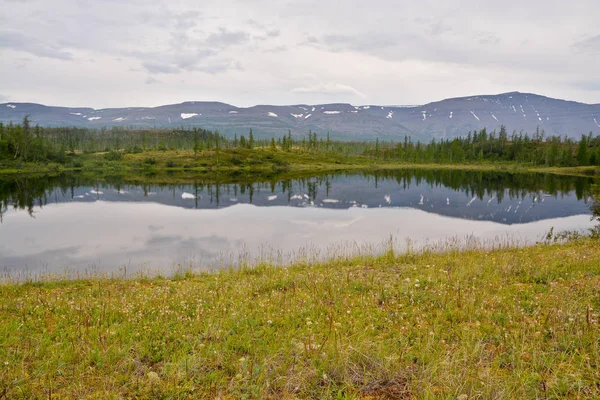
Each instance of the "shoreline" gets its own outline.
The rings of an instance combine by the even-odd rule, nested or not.
[[[340,171],[353,171],[362,170],[366,171],[414,169],[425,170],[451,170],[516,173],[546,173],[559,175],[600,177],[600,167],[589,166],[579,167],[555,167],[503,162],[494,163],[490,162],[461,164],[392,162],[359,156],[345,156],[333,153],[329,154],[325,153],[313,154],[304,152],[292,153],[262,149],[243,152],[233,149],[220,150],[218,162],[214,151],[204,151],[200,157],[195,157],[193,152],[184,150],[156,151],[148,151],[136,154],[130,153],[124,154],[121,161],[109,161],[104,158],[104,153],[73,155],[70,163],[64,164],[50,163],[40,164],[7,165],[0,168],[0,178],[19,175],[51,175],[74,172],[101,175],[115,174],[120,175],[143,174],[148,175],[162,173],[185,173],[193,177],[208,177],[220,174],[233,177],[246,174],[261,175],[286,174],[290,175]]]

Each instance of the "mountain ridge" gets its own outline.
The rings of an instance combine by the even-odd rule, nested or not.
[[[152,107],[135,107],[105,108],[49,106],[30,102],[12,102],[0,104],[0,123],[19,123],[27,114],[35,125],[55,127],[66,126],[93,128],[109,128],[116,127],[144,129],[186,127],[199,127],[216,130],[226,135],[245,134],[251,127],[257,136],[274,136],[286,134],[289,130],[294,134],[304,134],[311,130],[323,134],[330,131],[333,138],[359,140],[372,140],[376,137],[384,139],[398,139],[408,135],[417,140],[443,139],[466,135],[470,131],[486,128],[491,131],[503,125],[510,131],[533,132],[538,129],[545,131],[547,135],[564,135],[576,137],[590,132],[600,134],[600,104],[589,104],[568,100],[557,99],[536,94],[515,91],[491,95],[476,95],[445,99],[421,105],[407,106],[355,105],[348,103],[277,105],[264,104],[247,107],[238,107],[223,102],[209,101],[189,101]]]

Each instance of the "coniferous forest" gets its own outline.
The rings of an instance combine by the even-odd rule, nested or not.
[[[328,133],[324,134],[309,131],[305,134],[285,132],[280,136],[268,139],[256,138],[252,130],[244,134],[226,137],[217,132],[201,129],[147,130],[128,130],[116,128],[108,130],[93,130],[73,127],[47,128],[32,125],[26,117],[21,124],[0,125],[0,163],[5,166],[17,162],[50,163],[70,163],[70,155],[106,152],[109,159],[118,162],[124,153],[141,153],[146,151],[193,150],[195,154],[208,150],[260,148],[283,152],[331,153],[340,156],[358,156],[391,162],[457,164],[491,162],[504,162],[556,167],[591,166],[600,166],[600,136],[583,135],[577,140],[564,136],[546,136],[543,130],[538,130],[532,134],[522,132],[509,134],[503,126],[497,131],[489,132],[485,130],[466,132],[464,136],[450,139],[432,140],[427,143],[412,140],[409,136],[400,137],[398,141],[344,142],[333,140]]]

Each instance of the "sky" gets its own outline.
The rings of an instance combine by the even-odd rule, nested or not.
[[[464,0],[445,1],[363,0],[199,0],[0,0],[0,103],[9,101],[34,102],[48,105],[105,107],[152,106],[190,101],[222,101],[236,106],[332,103],[395,105],[416,105],[452,97],[520,91],[589,103],[600,103],[600,4],[599,0],[554,1],[540,0],[498,1]]]

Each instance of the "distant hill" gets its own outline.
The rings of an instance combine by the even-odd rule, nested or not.
[[[538,127],[549,135],[567,135],[575,138],[590,132],[600,134],[600,104],[587,104],[550,98],[534,94],[513,92],[496,95],[481,95],[469,97],[447,99],[419,106],[391,106],[332,104],[278,106],[260,105],[247,108],[239,108],[228,104],[216,102],[191,102],[148,108],[141,107],[97,109],[56,107],[30,103],[0,103],[0,123],[21,122],[25,115],[29,115],[33,123],[42,126],[71,126],[97,128],[118,126],[136,128],[200,127],[216,130],[228,135],[245,134],[251,127],[257,136],[272,136],[283,135],[290,130],[295,134],[304,134],[311,130],[324,134],[329,131],[334,139],[372,140],[376,137],[398,140],[408,134],[415,140],[427,140],[461,136],[472,130],[486,128],[491,131],[505,125],[510,133],[514,130],[533,133]]]

